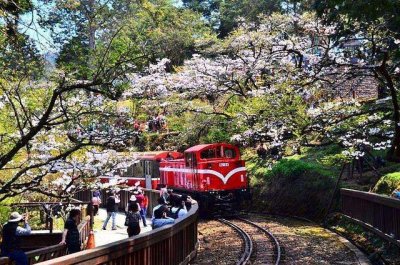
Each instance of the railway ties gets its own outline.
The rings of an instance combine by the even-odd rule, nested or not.
[[[255,223],[247,219],[239,218],[235,218],[231,220],[219,219],[219,221],[233,228],[237,232],[244,242],[244,246],[241,257],[238,260],[237,265],[252,264],[269,264],[276,265],[280,263],[281,252],[279,243],[275,237],[269,231]]]

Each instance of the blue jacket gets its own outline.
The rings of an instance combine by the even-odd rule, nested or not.
[[[152,221],[152,228],[155,229],[169,224],[173,224],[175,220],[172,218],[166,217],[168,218],[154,219]]]

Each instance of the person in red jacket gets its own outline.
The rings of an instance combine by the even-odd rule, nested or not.
[[[143,194],[144,198],[143,203],[143,214],[142,219],[143,217],[145,221],[147,214],[148,202],[149,204],[148,196],[145,194]]]
[[[144,227],[148,226],[147,225],[146,220],[146,214],[148,202],[148,199],[145,207],[145,199],[146,201],[144,194],[143,196],[143,192],[140,188],[133,194],[135,194],[137,201],[140,207],[140,214],[142,218]]]

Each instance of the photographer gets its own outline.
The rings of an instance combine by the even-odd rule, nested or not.
[[[5,256],[16,262],[14,263],[17,265],[28,265],[28,259],[25,253],[21,249],[20,244],[21,246],[21,240],[20,236],[27,235],[31,234],[31,228],[28,223],[28,215],[21,215],[17,212],[13,212],[10,216],[8,222],[4,225],[3,230],[3,240],[1,244],[1,256]],[[20,227],[19,225],[20,221],[24,223],[23,227]]]

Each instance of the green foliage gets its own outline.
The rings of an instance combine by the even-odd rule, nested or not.
[[[302,154],[300,158],[305,161],[310,162],[314,162],[320,163],[320,165],[325,167],[325,169],[332,171],[332,175],[339,175],[340,166],[346,162],[348,158],[342,154],[343,148],[336,144],[332,144],[327,146],[313,147],[302,147],[301,152]]]
[[[278,0],[259,1],[257,0],[234,0],[232,1],[221,1],[219,12],[220,12],[220,21],[219,32],[221,36],[227,36],[238,24],[238,18],[243,18],[247,21],[252,22],[259,22],[259,14],[270,14],[277,11],[280,11],[282,1]]]
[[[266,178],[271,178],[279,176],[283,176],[289,180],[295,180],[302,176],[311,175],[315,174],[320,176],[329,178],[331,177],[331,173],[316,163],[305,162],[301,160],[287,159],[283,159],[277,162],[268,174]],[[324,184],[323,182],[318,184]]]
[[[7,222],[9,216],[11,212],[11,208],[12,207],[8,206],[1,205],[0,208],[0,224],[5,224],[3,223]]]
[[[109,5],[98,1],[93,1],[93,6],[86,2],[77,0],[67,3],[59,2],[56,9],[47,19],[43,19],[43,24],[48,26],[52,31],[56,41],[62,48],[56,65],[68,73],[72,73],[78,78],[89,78],[103,69],[112,69],[114,65],[121,61],[130,62],[132,69],[128,67],[122,70],[127,72],[141,70],[148,66],[149,62],[155,63],[158,59],[167,58],[172,61],[170,72],[173,65],[179,65],[194,52],[198,41],[211,39],[215,37],[198,14],[190,10],[176,7],[171,1],[166,0],[148,1],[110,1]],[[85,10],[92,10],[92,16],[88,16]],[[59,28],[63,29],[60,33]]]
[[[395,172],[384,175],[380,180],[379,180],[373,189],[373,192],[377,192],[375,193],[390,195],[396,188],[400,190],[400,172]]]
[[[43,62],[34,43],[29,39],[29,37],[23,34],[17,33],[12,38],[8,37],[2,33],[2,26],[0,22],[0,78],[28,78],[37,79],[41,76],[43,69]]]
[[[205,143],[224,142],[229,142],[230,140],[230,134],[228,130],[227,129],[227,122],[222,122],[222,123],[215,125],[211,126],[208,130],[208,132],[205,136],[201,137],[200,141]]]
[[[86,42],[82,40],[82,36],[78,37],[78,36],[71,39],[63,48],[60,52],[59,56],[57,58],[56,63],[58,68],[63,70],[68,73],[76,73],[75,75],[79,78],[88,79],[90,71],[89,58],[90,50]]]
[[[6,198],[8,199],[4,200],[0,206],[0,224],[3,224],[8,221],[9,216],[12,211],[10,204],[17,202],[19,200],[16,198]]]
[[[398,10],[400,9],[400,2],[396,0],[370,0],[367,5],[366,2],[362,0],[318,0],[315,4],[316,10],[321,13],[326,12],[327,18],[333,21],[338,20],[338,16],[345,14],[351,18],[360,21],[368,23],[374,22],[379,19],[384,18],[385,22],[391,30],[393,30],[398,33],[400,30],[400,18],[396,15]]]
[[[259,23],[259,18],[261,14],[267,15],[276,12],[282,12],[295,13],[311,9],[311,3],[314,1],[306,0],[301,1],[295,0],[265,0],[261,1],[257,0],[233,0],[229,1],[215,0],[183,0],[183,5],[187,8],[191,9],[202,14],[212,28],[219,33],[219,37],[225,37],[236,28],[239,23],[240,18],[248,22]]]
[[[324,216],[327,207],[334,188],[334,179],[330,172],[315,163],[311,163],[292,159],[283,159],[275,164],[269,172],[264,176],[264,180],[258,185],[256,193],[258,198],[263,206],[268,212],[275,213],[302,216],[318,220]]]
[[[197,40],[212,38],[211,32],[200,18],[200,16],[193,11],[176,7],[170,1],[164,0],[159,0],[155,1],[143,1],[136,6],[137,12],[134,16],[126,21],[126,36],[132,40],[134,44],[139,46],[142,52],[154,63],[156,59],[165,58],[169,58],[173,65],[178,65],[194,51],[195,45]]]

